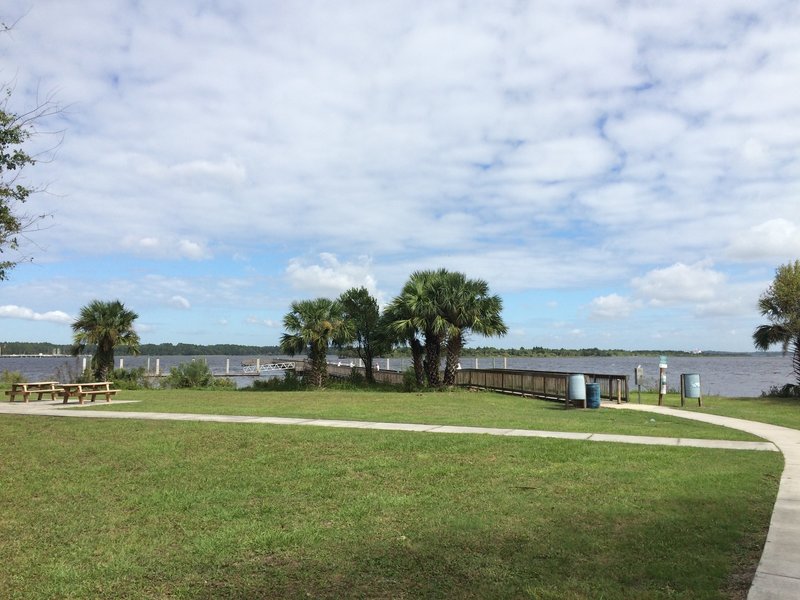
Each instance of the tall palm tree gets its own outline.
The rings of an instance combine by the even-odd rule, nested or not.
[[[381,317],[381,329],[390,347],[395,344],[408,344],[411,350],[412,362],[417,386],[422,388],[425,384],[424,355],[424,347],[419,337],[417,328],[413,321],[413,317],[402,295],[397,297],[385,308]]]
[[[447,326],[440,309],[442,281],[447,273],[446,269],[415,271],[404,286],[399,297],[394,300],[400,307],[401,318],[393,322],[392,326],[395,331],[410,333],[414,331],[419,332],[424,341],[424,354],[423,365],[428,385],[432,387],[439,387],[441,382],[440,372],[442,347],[446,338]]]
[[[486,336],[500,336],[508,332],[500,314],[502,310],[502,299],[497,295],[490,295],[487,281],[479,279],[469,279],[461,272],[448,272],[442,276],[440,283],[440,311],[447,324],[446,361],[443,383],[449,386],[455,385],[456,372],[466,336],[470,331]]]
[[[281,338],[280,347],[286,354],[293,355],[307,351],[310,363],[309,380],[313,386],[322,387],[327,379],[327,350],[331,344],[341,344],[351,341],[353,333],[349,323],[344,319],[341,303],[327,298],[316,298],[318,299],[292,302],[290,312],[283,317],[283,324],[286,331]]]
[[[781,344],[784,355],[791,348],[793,356],[793,368],[798,386],[800,386],[800,259],[791,263],[780,266],[777,270],[773,282],[760,298],[758,304],[761,314],[771,323],[757,327],[753,334],[754,345],[759,349],[764,350],[775,344]]]
[[[106,380],[113,369],[115,346],[126,346],[132,354],[138,354],[140,341],[133,324],[138,317],[137,313],[127,309],[119,300],[111,301],[94,300],[80,309],[79,317],[72,323],[73,341],[72,354],[77,356],[89,345],[95,345],[95,351],[91,362],[93,375],[99,380]]]

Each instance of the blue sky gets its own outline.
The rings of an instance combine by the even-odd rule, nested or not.
[[[27,204],[29,212],[53,214],[21,250],[35,261],[20,265],[0,287],[0,340],[69,342],[71,320],[90,299],[119,299],[139,314],[138,327],[143,342],[276,344],[291,300],[336,295],[352,286],[365,286],[387,303],[416,269],[444,267],[485,279],[502,298],[509,334],[501,340],[471,339],[472,345],[750,350],[752,330],[761,320],[755,304],[779,265],[800,256],[800,9],[795,1],[750,0],[633,2],[608,0],[468,3],[443,1],[265,2],[6,0],[0,18],[15,29],[0,40],[0,78],[14,87],[9,107],[20,112],[51,92],[66,109],[41,130],[65,132],[55,157],[24,172],[28,184],[48,187]],[[57,136],[41,135],[35,142],[45,149]]]

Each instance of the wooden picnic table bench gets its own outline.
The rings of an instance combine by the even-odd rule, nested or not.
[[[107,381],[105,382],[78,383],[62,384],[63,399],[63,403],[67,403],[70,397],[74,396],[78,398],[80,404],[83,404],[86,397],[90,397],[93,403],[97,395],[105,395],[107,402],[111,402],[111,398],[120,390],[110,388],[112,383]]]
[[[58,382],[49,381],[47,382],[35,382],[11,383],[11,389],[4,392],[9,396],[9,401],[14,403],[16,395],[21,395],[25,403],[27,403],[31,394],[37,394],[39,402],[45,394],[49,394],[52,400],[56,400],[56,394],[63,392],[63,390]]]

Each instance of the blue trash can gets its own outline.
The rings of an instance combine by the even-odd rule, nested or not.
[[[600,392],[600,383],[586,383],[586,393],[587,407],[595,409],[600,408],[601,397]]]

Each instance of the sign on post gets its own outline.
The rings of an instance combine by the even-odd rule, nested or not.
[[[659,395],[658,402],[659,406],[663,404],[663,399],[667,392],[667,379],[666,375],[667,365],[667,356],[662,354],[659,358]]]
[[[635,369],[634,376],[635,374],[635,383],[638,388],[638,402],[641,403],[641,390],[643,382],[644,376],[643,371],[643,367],[639,364]]]

